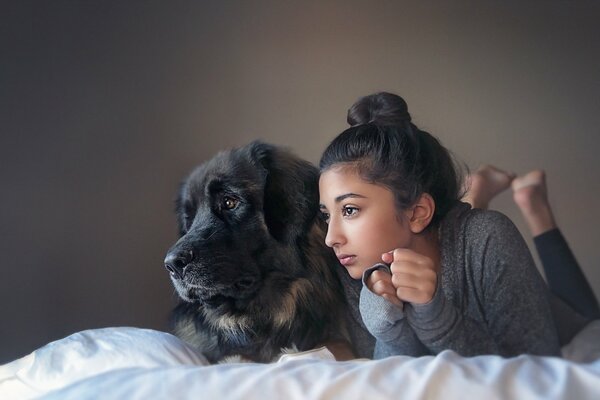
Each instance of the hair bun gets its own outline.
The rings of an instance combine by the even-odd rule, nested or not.
[[[363,97],[353,104],[348,111],[347,118],[347,122],[352,126],[370,123],[385,125],[411,122],[411,118],[407,104],[403,98],[394,94],[386,92],[381,92]]]

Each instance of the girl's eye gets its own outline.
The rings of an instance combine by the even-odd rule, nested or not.
[[[224,196],[222,201],[222,205],[223,209],[230,210],[234,209],[238,206],[239,202],[238,200],[232,197],[226,196]]]
[[[342,213],[344,217],[350,217],[358,213],[359,209],[357,207],[349,206],[344,206],[342,210]]]
[[[321,219],[325,222],[327,223],[329,222],[330,214],[322,211],[321,210],[320,215]]]

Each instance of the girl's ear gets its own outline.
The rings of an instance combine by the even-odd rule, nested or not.
[[[432,196],[424,192],[410,210],[409,217],[409,225],[412,232],[416,234],[422,232],[430,223],[434,215],[435,207],[435,202],[432,197]]]

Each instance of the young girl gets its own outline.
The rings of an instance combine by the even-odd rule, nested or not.
[[[415,356],[435,354],[449,348],[462,355],[495,354],[510,356],[520,354],[559,355],[559,343],[550,311],[547,289],[535,266],[524,241],[509,219],[498,212],[472,209],[461,201],[461,179],[447,150],[432,136],[412,125],[405,101],[398,96],[377,94],[362,99],[351,108],[348,119],[352,127],[335,138],[325,151],[320,162],[321,173],[320,182],[321,211],[328,224],[326,244],[332,247],[347,272],[341,274],[350,306],[353,325],[351,332],[357,356],[378,358],[399,354]],[[389,100],[403,113],[386,114]]]

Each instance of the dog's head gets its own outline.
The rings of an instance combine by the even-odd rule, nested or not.
[[[209,308],[243,309],[250,299],[261,295],[266,278],[281,275],[281,279],[302,276],[301,262],[292,262],[282,265],[282,259],[293,261],[300,257],[297,245],[315,223],[318,207],[318,171],[314,166],[277,147],[260,142],[254,142],[246,146],[223,152],[196,168],[182,184],[177,204],[181,237],[167,253],[165,263],[178,294],[186,302],[198,302]]]

